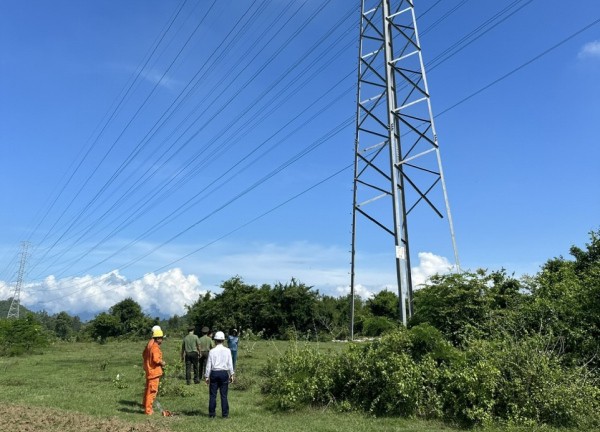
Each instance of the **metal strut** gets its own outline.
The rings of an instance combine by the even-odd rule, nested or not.
[[[20,264],[17,276],[16,286],[8,312],[7,319],[14,318],[19,319],[20,303],[20,294],[23,282],[25,268],[28,255],[29,242],[21,242],[21,254]]]
[[[425,203],[440,217],[447,216],[457,270],[459,262],[452,219],[442,167],[440,153],[418,33],[413,0],[361,0],[360,40],[359,44],[353,200],[351,263],[351,311],[350,338],[354,337],[354,299],[357,280],[356,256],[357,240],[370,234],[363,226],[370,223],[374,230],[391,235],[390,246],[393,240],[399,304],[399,318],[405,326],[413,313],[413,292],[407,219],[412,210],[421,202]]]

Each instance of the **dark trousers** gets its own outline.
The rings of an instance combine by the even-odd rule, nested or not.
[[[205,375],[205,371],[209,352],[207,351],[201,351],[200,354],[200,372],[204,378]]]
[[[216,417],[216,404],[217,390],[220,394],[222,415],[224,418],[229,416],[229,406],[227,397],[228,391],[229,375],[227,371],[221,370],[216,371],[211,371],[210,375],[209,396],[209,417]]]
[[[233,367],[234,371],[236,371],[237,355],[237,350],[231,350],[232,358]]]
[[[187,384],[191,384],[191,373],[193,367],[194,381],[195,383],[199,383],[201,378],[199,367],[199,356],[198,352],[186,352],[185,356],[186,372],[186,380]]]

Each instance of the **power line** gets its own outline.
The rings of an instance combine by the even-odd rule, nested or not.
[[[275,54],[273,54],[267,63],[263,64],[259,70],[259,72],[265,69],[266,65],[279,53],[285,48],[285,46],[299,34],[298,30],[289,37],[287,41],[286,41],[280,46]],[[314,19],[315,16],[323,10],[323,6],[315,11],[312,15],[307,18],[304,24],[299,27],[301,28],[305,27],[307,23]],[[258,76],[258,72],[256,72],[251,79],[244,84],[247,85]],[[221,109],[228,105],[227,104],[231,102],[231,99],[226,102],[227,103],[222,104]],[[186,143],[189,143],[194,136],[198,134],[198,130],[194,135],[187,140]],[[286,27],[284,22],[280,27],[279,31]],[[210,121],[216,117],[216,114],[212,114],[214,115],[208,120]]]
[[[578,31],[563,40],[535,57],[519,66],[508,73],[497,79],[491,83],[461,100],[448,108],[439,113],[436,117],[442,115],[461,104],[494,85],[505,79],[516,72],[537,60],[543,56],[567,42],[569,40],[586,30],[592,26],[597,24],[600,20],[600,19],[595,21]]]

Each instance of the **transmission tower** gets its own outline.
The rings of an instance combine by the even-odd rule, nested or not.
[[[429,207],[441,218],[447,216],[457,269],[459,265],[454,232],[442,167],[419,38],[413,0],[362,0],[361,11],[356,123],[351,264],[351,339],[354,331],[354,302],[356,277],[356,241],[375,231],[390,240],[390,267],[394,256],[400,306],[399,316],[405,326],[413,311],[413,297],[407,217],[417,205]]]
[[[19,319],[20,303],[20,293],[23,281],[24,272],[28,255],[29,242],[21,242],[21,255],[20,262],[15,289],[9,309],[7,316],[7,319],[14,318]]]

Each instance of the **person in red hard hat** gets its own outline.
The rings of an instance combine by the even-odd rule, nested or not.
[[[145,391],[143,399],[144,412],[148,415],[153,414],[153,404],[158,391],[160,377],[163,375],[163,368],[165,364],[162,357],[162,352],[160,348],[164,336],[161,328],[153,330],[152,338],[154,339],[152,343],[148,343],[143,353],[143,365],[146,376],[146,382]]]

